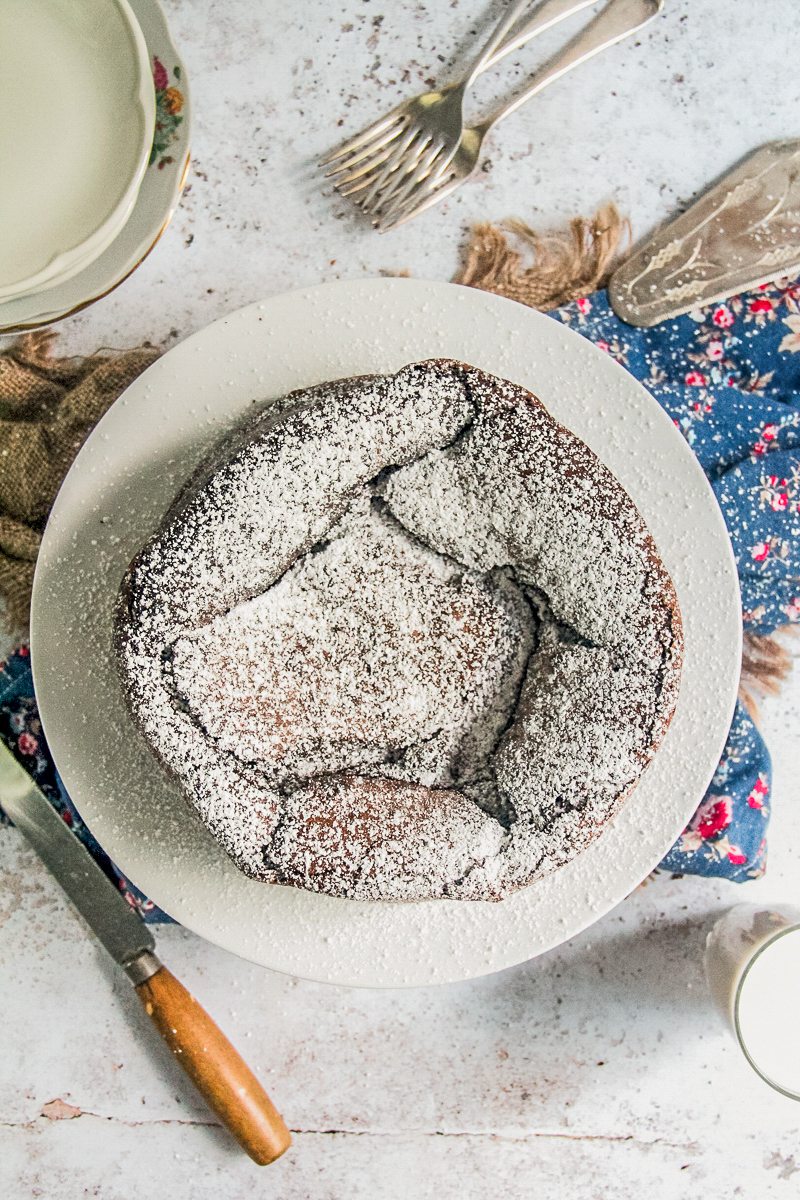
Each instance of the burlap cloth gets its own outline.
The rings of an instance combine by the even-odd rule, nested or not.
[[[96,423],[127,386],[159,356],[160,351],[150,345],[120,352],[104,350],[87,357],[53,357],[55,333],[48,330],[25,335],[0,356],[0,597],[6,606],[5,623],[23,630],[27,622],[35,564],[46,519],[61,484],[77,452]],[[457,282],[496,293],[546,312],[603,286],[629,236],[628,222],[609,204],[590,219],[575,218],[566,233],[541,236],[516,219],[500,225],[480,224],[470,234]],[[753,691],[775,691],[790,668],[792,658],[778,640],[746,635],[742,680],[742,698],[753,708]]]
[[[7,621],[16,627],[27,623],[35,564],[46,519],[59,488],[77,452],[96,423],[127,386],[158,357],[158,350],[147,346],[118,353],[101,352],[85,358],[53,358],[53,331],[26,334],[0,357],[0,595],[5,602]]]

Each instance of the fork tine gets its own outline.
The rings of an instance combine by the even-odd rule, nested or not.
[[[348,172],[355,166],[376,153],[400,135],[405,127],[405,119],[398,117],[398,121],[368,143],[358,152],[342,161],[338,162],[325,172],[325,178],[331,178],[344,172]]]
[[[425,134],[418,141],[414,149],[414,154],[408,156],[404,164],[405,169],[396,171],[377,199],[375,207],[376,212],[384,209],[397,193],[405,188],[409,180],[415,178],[422,164],[429,158],[433,139],[433,135]]]
[[[387,147],[385,152],[381,153],[374,163],[374,169],[360,176],[350,183],[342,182],[336,182],[333,187],[340,195],[351,196],[368,189],[367,195],[371,195],[372,191],[383,178],[389,178],[392,171],[396,169],[403,160],[405,150],[414,140],[407,136],[404,144],[399,146],[395,144]],[[361,196],[355,202],[361,206],[366,197]]]
[[[379,208],[382,222],[401,209],[431,176],[439,175],[450,159],[450,155],[445,155],[445,145],[441,142],[436,142],[429,145],[426,151],[419,159],[416,169],[408,173],[405,180],[400,182],[395,188],[381,196]]]
[[[394,211],[387,221],[385,217],[379,217],[372,222],[375,229],[380,233],[389,233],[389,229],[396,229],[436,204],[445,199],[456,186],[458,181],[450,176],[443,180],[423,197],[416,196],[404,208]]]
[[[396,172],[404,173],[409,156],[415,161],[414,154],[414,149],[419,133],[419,128],[415,126],[408,130],[401,143],[397,145],[395,152],[374,179],[372,186],[361,200],[362,207],[368,212],[386,187],[393,179]]]
[[[360,175],[349,182],[345,181],[335,184],[335,189],[341,196],[355,196],[359,193],[369,188],[374,184],[377,174],[385,165],[390,156],[395,154],[395,150],[387,149],[370,166],[370,170]],[[359,205],[364,197],[359,197],[355,202]]]
[[[397,199],[388,209],[380,213],[378,219],[380,223],[391,222],[407,210],[414,208],[441,185],[449,179],[451,174],[451,154],[447,154],[430,170],[426,174],[410,192],[406,197]]]
[[[371,186],[361,201],[361,206],[367,213],[371,212],[375,201],[394,171],[401,169],[410,151],[413,155],[412,147],[419,133],[419,128],[413,125],[393,154],[378,173]],[[415,156],[412,162],[416,162]]]
[[[451,194],[464,180],[453,171],[445,175],[444,179],[431,188],[422,196],[414,196],[410,205],[408,204],[389,220],[384,218],[374,221],[375,225],[381,233],[397,228],[411,219],[419,215]]]
[[[392,125],[404,113],[405,105],[401,105],[396,107],[383,117],[369,126],[360,133],[333,151],[320,161],[320,166],[324,167],[338,159],[346,156],[359,149],[368,142],[377,137]]]
[[[371,182],[372,175],[394,152],[395,148],[390,142],[388,145],[378,150],[355,170],[341,176],[334,181],[333,186],[340,194],[345,195],[360,190]]]

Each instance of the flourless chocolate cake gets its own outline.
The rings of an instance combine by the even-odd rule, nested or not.
[[[538,399],[520,387],[450,359],[410,364],[395,374],[336,380],[271,402],[217,446],[180,493],[160,528],[133,560],[121,586],[114,637],[127,702],[146,739],[199,815],[243,872],[259,880],[364,900],[499,899],[570,861],[601,833],[638,781],[666,731],[677,699],[683,644],[676,593],[643,520],[621,485],[583,442],[553,419]]]

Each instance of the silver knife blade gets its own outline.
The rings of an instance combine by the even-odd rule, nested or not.
[[[50,804],[40,789],[5,745],[0,743],[0,804],[14,824],[26,838],[62,887],[82,917],[114,960],[125,968],[145,952],[153,952],[155,943],[149,930]]]

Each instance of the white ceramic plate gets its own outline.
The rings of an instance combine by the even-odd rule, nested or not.
[[[0,332],[12,332],[46,325],[69,315],[101,298],[125,280],[146,257],[167,225],[180,197],[188,166],[190,126],[190,99],[186,71],[169,34],[165,19],[157,0],[129,0],[145,40],[151,81],[155,79],[156,131],[153,148],[130,215],[118,234],[100,256],[65,281],[51,284],[32,294],[0,302]]]
[[[98,425],[76,460],[54,506],[39,558],[33,595],[33,670],[45,733],[67,787],[94,833],[125,874],[175,918],[212,941],[268,967],[312,979],[355,985],[400,986],[453,981],[495,971],[552,948],[597,919],[641,881],[662,857],[691,814],[713,774],[730,725],[738,680],[741,626],[736,570],[723,520],[701,469],[672,422],[643,388],[608,356],[555,320],[493,295],[449,284],[385,279],[335,283],[279,296],[233,313],[172,349],[127,390]],[[126,714],[109,648],[111,612],[119,578],[208,444],[259,400],[336,377],[396,369],[411,361],[442,355],[464,360],[530,388],[610,466],[639,504],[677,586],[686,632],[686,660],[677,711],[662,748],[620,814],[595,843],[568,866],[499,904],[440,901],[410,904],[357,903],[254,882],[239,873],[165,778]]]
[[[145,40],[127,0],[86,0],[66,4],[59,0],[4,0],[0,7],[0,164],[0,225],[3,247],[0,256],[0,299],[26,294],[68,276],[98,256],[119,231],[131,212],[147,163],[155,127],[155,105]]]

